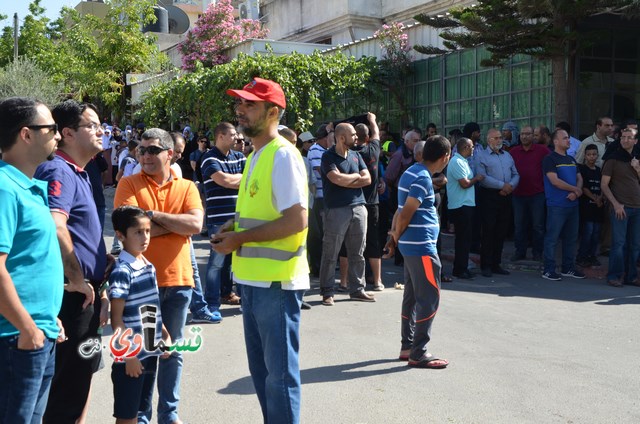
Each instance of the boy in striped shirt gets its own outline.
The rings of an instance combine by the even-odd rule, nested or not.
[[[422,161],[414,164],[403,173],[398,184],[398,209],[395,213],[389,239],[385,247],[385,258],[392,256],[397,246],[404,257],[404,274],[406,278],[401,313],[402,322],[401,327],[402,344],[399,359],[408,361],[409,366],[419,368],[446,368],[448,361],[437,358],[427,352],[427,344],[430,340],[431,327],[439,305],[441,266],[436,247],[440,225],[435,205],[435,195],[431,176],[443,170],[448,163],[451,149],[449,141],[444,137],[436,135],[428,138],[424,146]]]
[[[109,278],[109,296],[111,303],[111,322],[114,332],[119,329],[121,333],[130,328],[134,333],[127,339],[135,341],[135,334],[143,335],[141,308],[150,309],[155,308],[155,336],[152,341],[145,340],[144,347],[137,355],[120,362],[114,361],[111,376],[114,386],[114,415],[117,423],[149,423],[151,418],[153,389],[155,382],[158,355],[162,354],[157,344],[162,340],[166,346],[172,344],[169,335],[162,323],[155,267],[142,255],[149,245],[151,230],[151,221],[144,210],[135,206],[120,206],[112,212],[112,221],[116,236],[123,243],[123,249]],[[144,337],[149,337],[150,333],[146,331]]]

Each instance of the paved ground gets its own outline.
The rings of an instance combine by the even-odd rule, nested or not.
[[[384,264],[384,280],[387,290],[376,294],[377,304],[365,304],[347,301],[348,296],[338,294],[335,308],[321,306],[316,280],[306,299],[315,306],[309,311],[303,311],[301,330],[301,362],[303,389],[302,423],[635,423],[640,422],[640,369],[639,365],[640,337],[636,326],[640,319],[640,287],[611,288],[595,278],[554,282],[541,279],[536,262],[504,263],[513,273],[509,276],[490,279],[479,277],[472,281],[457,281],[444,285],[440,310],[435,320],[430,348],[433,353],[449,360],[451,364],[446,370],[415,370],[396,360],[400,345],[399,332],[402,291],[393,289],[394,282],[401,281],[401,269],[388,260]],[[203,349],[186,357],[182,385],[181,417],[187,423],[260,423],[261,415],[246,365],[241,316],[238,307],[223,307],[223,324],[202,326]],[[96,374],[89,419],[89,423],[112,423],[112,388],[110,378],[110,359],[105,356],[107,368]],[[206,263],[206,240],[196,237],[195,244],[201,271]],[[445,269],[450,270],[452,237],[445,237]],[[590,271],[591,277],[597,277],[603,270]]]

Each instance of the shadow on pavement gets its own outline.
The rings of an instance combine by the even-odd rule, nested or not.
[[[349,364],[339,364],[308,369],[301,370],[301,378],[302,384],[310,384],[352,380],[354,379],[389,374],[406,371],[410,369],[405,362],[401,362],[395,359],[382,359],[360,362]],[[228,386],[218,391],[219,394],[238,395],[256,394],[250,376],[247,376],[236,380],[229,383]],[[379,369],[379,368],[367,370],[363,368],[379,365],[389,364],[388,363],[400,364],[391,368]]]

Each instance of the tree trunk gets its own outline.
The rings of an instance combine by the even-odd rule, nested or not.
[[[553,87],[554,105],[553,116],[554,120],[553,125],[561,121],[570,121],[572,116],[570,112],[570,93],[568,83],[568,79],[566,61],[567,63],[566,57],[560,56],[562,57],[553,57],[552,62]]]

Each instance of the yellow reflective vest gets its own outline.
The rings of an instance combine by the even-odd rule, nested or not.
[[[309,272],[306,249],[307,228],[304,230],[282,239],[265,242],[253,242],[243,244],[240,248],[233,252],[232,263],[232,271],[237,278],[244,280],[281,282],[292,280],[299,276]],[[274,207],[272,196],[272,173],[274,166],[274,158],[276,151],[282,148],[292,149],[303,167],[302,157],[292,144],[283,138],[278,137],[267,144],[263,149],[248,178],[251,161],[255,152],[249,155],[243,174],[238,194],[234,227],[235,231],[244,231],[277,219],[283,215]],[[279,181],[278,184],[289,184],[289,181]],[[306,181],[302,184],[308,189]]]

